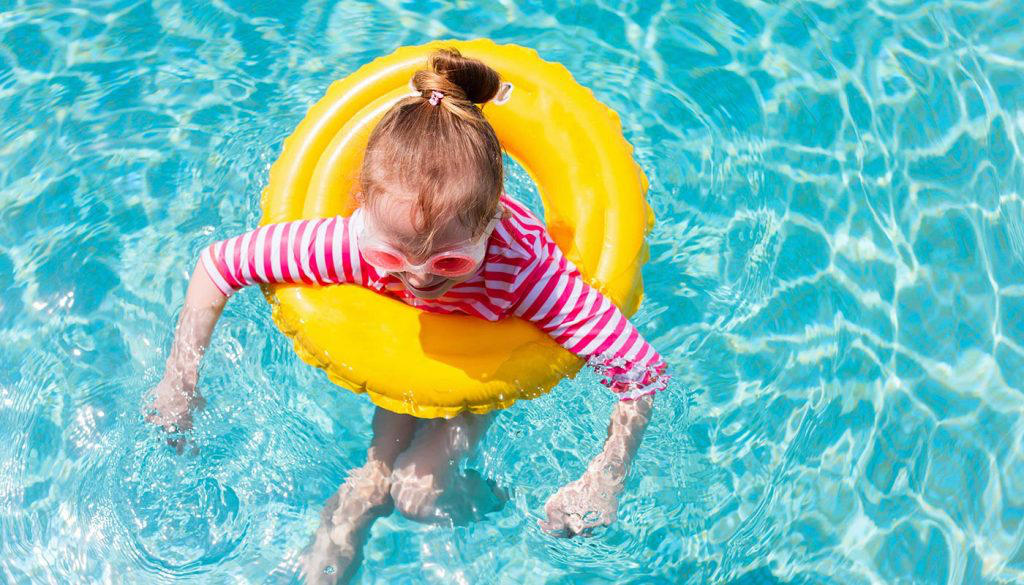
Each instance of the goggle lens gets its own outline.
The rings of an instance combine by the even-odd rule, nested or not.
[[[363,254],[367,262],[381,269],[392,271],[400,271],[405,265],[405,261],[396,255],[383,250],[375,249],[363,250]]]
[[[433,261],[430,265],[430,271],[443,276],[455,277],[464,275],[470,272],[476,264],[471,258],[463,256],[447,256]]]

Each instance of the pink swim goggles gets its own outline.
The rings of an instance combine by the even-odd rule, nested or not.
[[[498,222],[498,218],[493,219],[479,237],[466,240],[450,246],[445,250],[433,255],[421,264],[412,264],[405,255],[384,241],[377,230],[368,221],[362,209],[358,209],[359,223],[358,247],[362,257],[372,266],[385,272],[427,272],[449,278],[457,278],[471,273],[485,257],[488,237]]]

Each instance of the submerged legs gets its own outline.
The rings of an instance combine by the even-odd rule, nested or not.
[[[472,508],[479,491],[488,489],[478,474],[456,475],[455,469],[460,459],[472,452],[493,420],[494,413],[479,415],[464,413],[450,419],[432,419],[425,421],[409,448],[399,455],[392,472],[391,494],[396,508],[407,518],[429,523],[460,524],[474,516]]]
[[[307,584],[328,585],[347,582],[359,567],[365,541],[374,520],[389,513],[393,507],[390,494],[392,468],[399,453],[409,446],[414,435],[419,419],[377,408],[373,420],[373,439],[367,453],[367,461],[362,467],[352,470],[346,480],[328,500],[321,512],[321,523],[303,560],[302,573]]]
[[[459,524],[479,516],[476,504],[483,498],[497,504],[504,495],[474,472],[458,475],[454,471],[461,458],[471,453],[494,418],[494,413],[479,415],[465,413],[450,419],[421,419],[376,408],[373,420],[374,436],[364,465],[352,471],[344,483],[326,503],[321,513],[321,523],[303,559],[302,573],[307,584],[328,585],[347,583],[358,569],[362,556],[362,550],[374,520],[396,508],[407,518],[430,523]]]

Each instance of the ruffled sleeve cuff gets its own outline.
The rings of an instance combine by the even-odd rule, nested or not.
[[[648,366],[642,367],[637,364],[630,364],[622,357],[607,358],[602,356],[591,358],[588,363],[604,378],[600,381],[618,395],[619,400],[631,400],[665,390],[671,377],[666,373],[667,366],[663,361],[659,360]]]

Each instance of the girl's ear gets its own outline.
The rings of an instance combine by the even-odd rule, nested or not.
[[[354,193],[354,198],[358,205],[358,206],[362,207],[364,205],[365,201],[362,191],[358,191]]]

